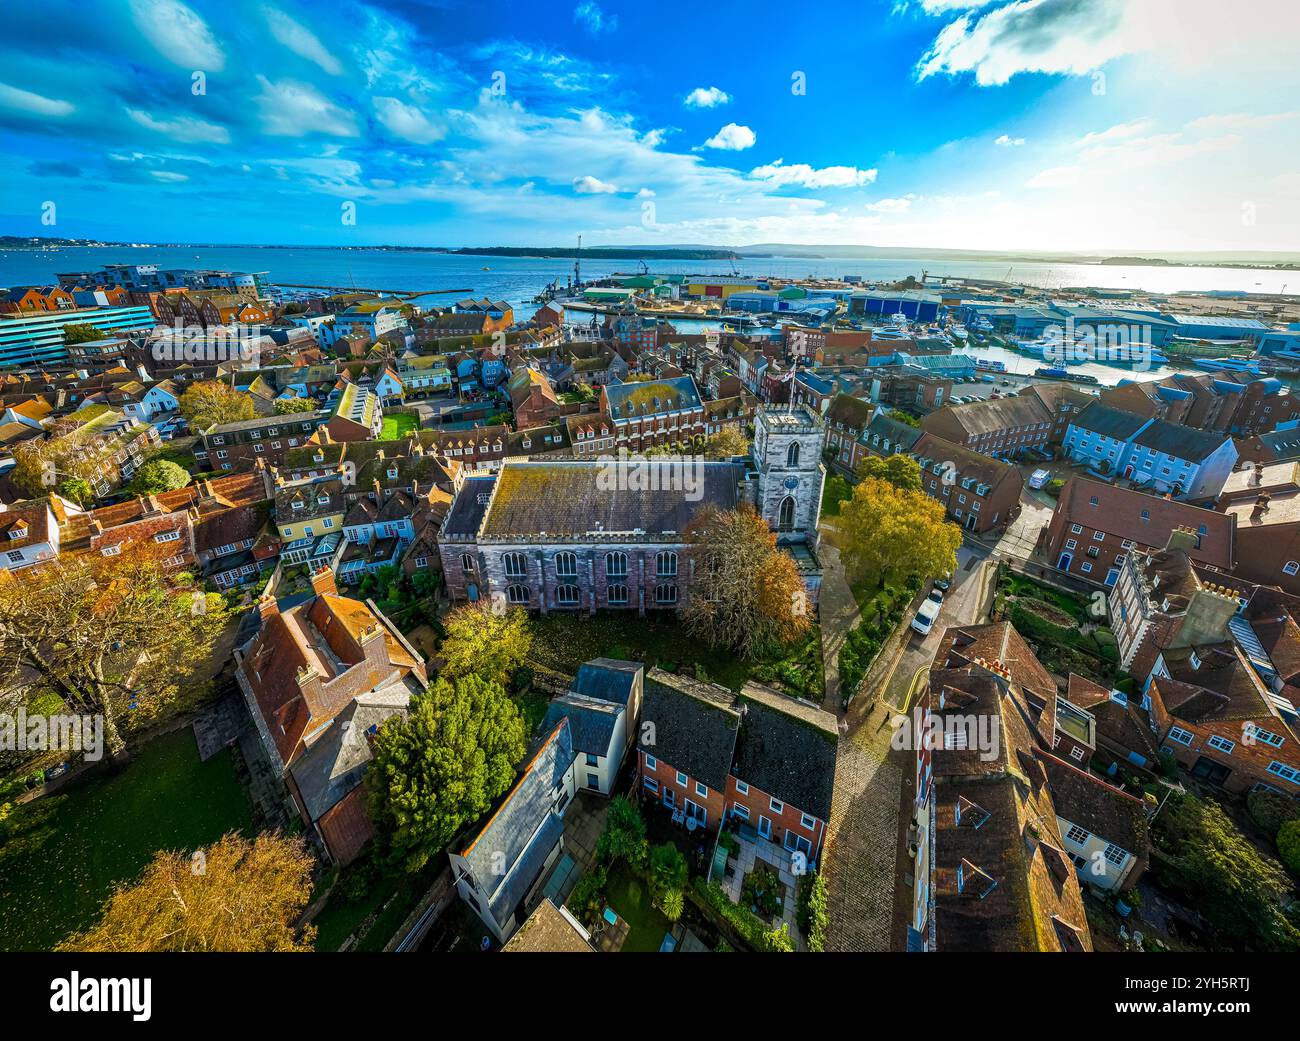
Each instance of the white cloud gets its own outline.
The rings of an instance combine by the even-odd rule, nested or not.
[[[636,194],[636,198],[644,199],[653,198],[657,195],[654,190],[647,188],[641,188]]]
[[[773,163],[758,167],[751,171],[751,177],[771,182],[779,186],[796,184],[808,188],[840,188],[860,186],[874,181],[879,173],[876,169],[861,169],[850,166],[832,166],[818,169],[806,164],[785,164],[782,158]]]
[[[1043,170],[1031,177],[1026,183],[1026,187],[1033,189],[1067,187],[1078,183],[1081,173],[1080,167],[1075,165],[1062,165]]]
[[[150,42],[161,55],[179,67],[192,70],[219,71],[225,66],[225,54],[205,21],[189,7],[177,0],[129,0],[134,22],[141,35]]]
[[[129,118],[138,125],[152,131],[164,134],[176,141],[183,142],[197,142],[225,144],[230,142],[230,134],[225,127],[186,116],[159,119],[149,113],[139,109],[127,108],[126,112]]]
[[[1153,124],[1151,120],[1143,118],[1120,124],[1114,125],[1104,131],[1088,133],[1076,143],[1080,147],[1085,147],[1118,139],[1126,139],[1135,137],[1149,130]]]
[[[284,80],[274,82],[259,74],[256,78],[262,92],[253,99],[259,108],[264,132],[274,136],[300,137],[312,133],[322,133],[348,137],[357,137],[358,129],[353,115],[332,102],[310,85]]]
[[[331,75],[340,75],[343,70],[339,61],[312,31],[278,9],[267,5],[261,9],[273,38],[294,53],[307,60],[312,62]]]
[[[615,185],[602,181],[590,175],[574,178],[572,183],[574,191],[580,194],[592,195],[601,194],[611,194],[616,193],[618,189]]]
[[[714,86],[708,88],[700,87],[695,88],[686,96],[684,103],[687,107],[700,108],[710,108],[729,103],[732,99],[727,93]]]
[[[1207,115],[1186,123],[1187,129],[1225,131],[1239,131],[1265,128],[1297,117],[1300,112],[1291,111],[1278,113],[1266,114],[1233,113]]]
[[[396,136],[403,138],[417,144],[429,144],[442,139],[446,133],[446,128],[440,124],[430,120],[422,111],[395,98],[387,97],[375,97],[373,101],[377,117],[383,126]]]
[[[583,0],[574,8],[573,19],[574,23],[580,25],[589,35],[596,36],[603,32],[613,32],[618,26],[617,16],[607,16],[598,4],[591,0]]]
[[[64,117],[75,111],[75,106],[66,101],[47,97],[0,82],[0,107],[47,117]]]
[[[159,170],[151,170],[148,174],[158,181],[165,183],[178,183],[188,181],[189,177],[187,175],[171,171]]]
[[[1019,137],[1014,138],[1009,135],[1004,133],[995,139],[994,144],[1001,147],[1011,147],[1020,146],[1025,143],[1025,138]]]
[[[715,149],[739,151],[753,146],[756,142],[756,135],[749,127],[740,125],[733,122],[726,125],[720,129],[718,133],[704,142],[704,146]]]
[[[917,196],[910,194],[903,197],[882,199],[866,205],[867,210],[879,213],[900,213],[909,210]]]

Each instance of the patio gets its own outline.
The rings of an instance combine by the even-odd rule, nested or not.
[[[744,826],[731,832],[739,842],[739,852],[728,860],[729,869],[720,878],[714,872],[714,880],[720,883],[729,899],[737,905],[742,905],[742,892],[744,880],[760,863],[775,871],[784,888],[781,919],[775,925],[786,924],[792,937],[802,947],[802,938],[797,925],[797,881],[793,868],[791,852],[758,836],[753,829]]]

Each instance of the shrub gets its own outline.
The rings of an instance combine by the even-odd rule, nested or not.
[[[1300,820],[1293,819],[1282,824],[1277,835],[1277,844],[1280,858],[1283,864],[1294,874],[1300,874]]]
[[[756,951],[792,953],[795,947],[784,924],[778,929],[770,929],[755,915],[747,909],[731,903],[718,883],[705,881],[701,876],[695,879],[695,891],[703,904],[714,911],[742,938]]]
[[[1280,829],[1286,822],[1300,819],[1300,803],[1282,794],[1262,789],[1251,793],[1247,796],[1247,806],[1250,816],[1270,838],[1276,840]]]
[[[605,905],[605,893],[608,879],[606,870],[603,866],[597,865],[591,868],[575,886],[566,902],[568,908],[583,925],[589,928],[593,926]]]
[[[806,940],[809,950],[813,952],[823,952],[825,948],[825,938],[828,925],[828,914],[826,884],[823,876],[814,872],[800,877],[797,897],[798,903],[797,912],[800,929]]]

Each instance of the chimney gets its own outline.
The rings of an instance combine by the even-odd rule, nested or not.
[[[1166,548],[1170,550],[1177,550],[1190,554],[1196,547],[1198,539],[1197,533],[1188,527],[1181,526],[1171,529]]]
[[[313,573],[311,577],[311,582],[314,593],[318,596],[327,595],[338,595],[334,574],[331,568],[327,567]]]
[[[332,443],[329,431],[327,426],[323,425],[317,429],[317,435],[320,445],[327,445]]]
[[[274,597],[269,595],[263,595],[258,602],[258,609],[260,617],[264,622],[279,614],[278,603]]]
[[[381,481],[376,477],[372,481],[374,495],[377,503],[382,501]]]

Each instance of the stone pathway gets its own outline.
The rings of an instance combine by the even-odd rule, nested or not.
[[[827,951],[866,952],[890,950],[894,911],[901,774],[898,768],[886,761],[891,727],[876,728],[885,715],[879,710],[862,726],[840,740],[836,771],[835,789],[823,869],[827,880],[829,922]]]
[[[737,835],[740,845],[733,872],[722,879],[722,887],[733,904],[741,905],[744,878],[753,871],[758,863],[764,864],[776,873],[785,890],[783,901],[781,921],[787,926],[790,934],[801,947],[803,942],[797,923],[797,881],[792,871],[791,858],[788,851],[771,843],[763,843],[762,848],[757,843]]]

